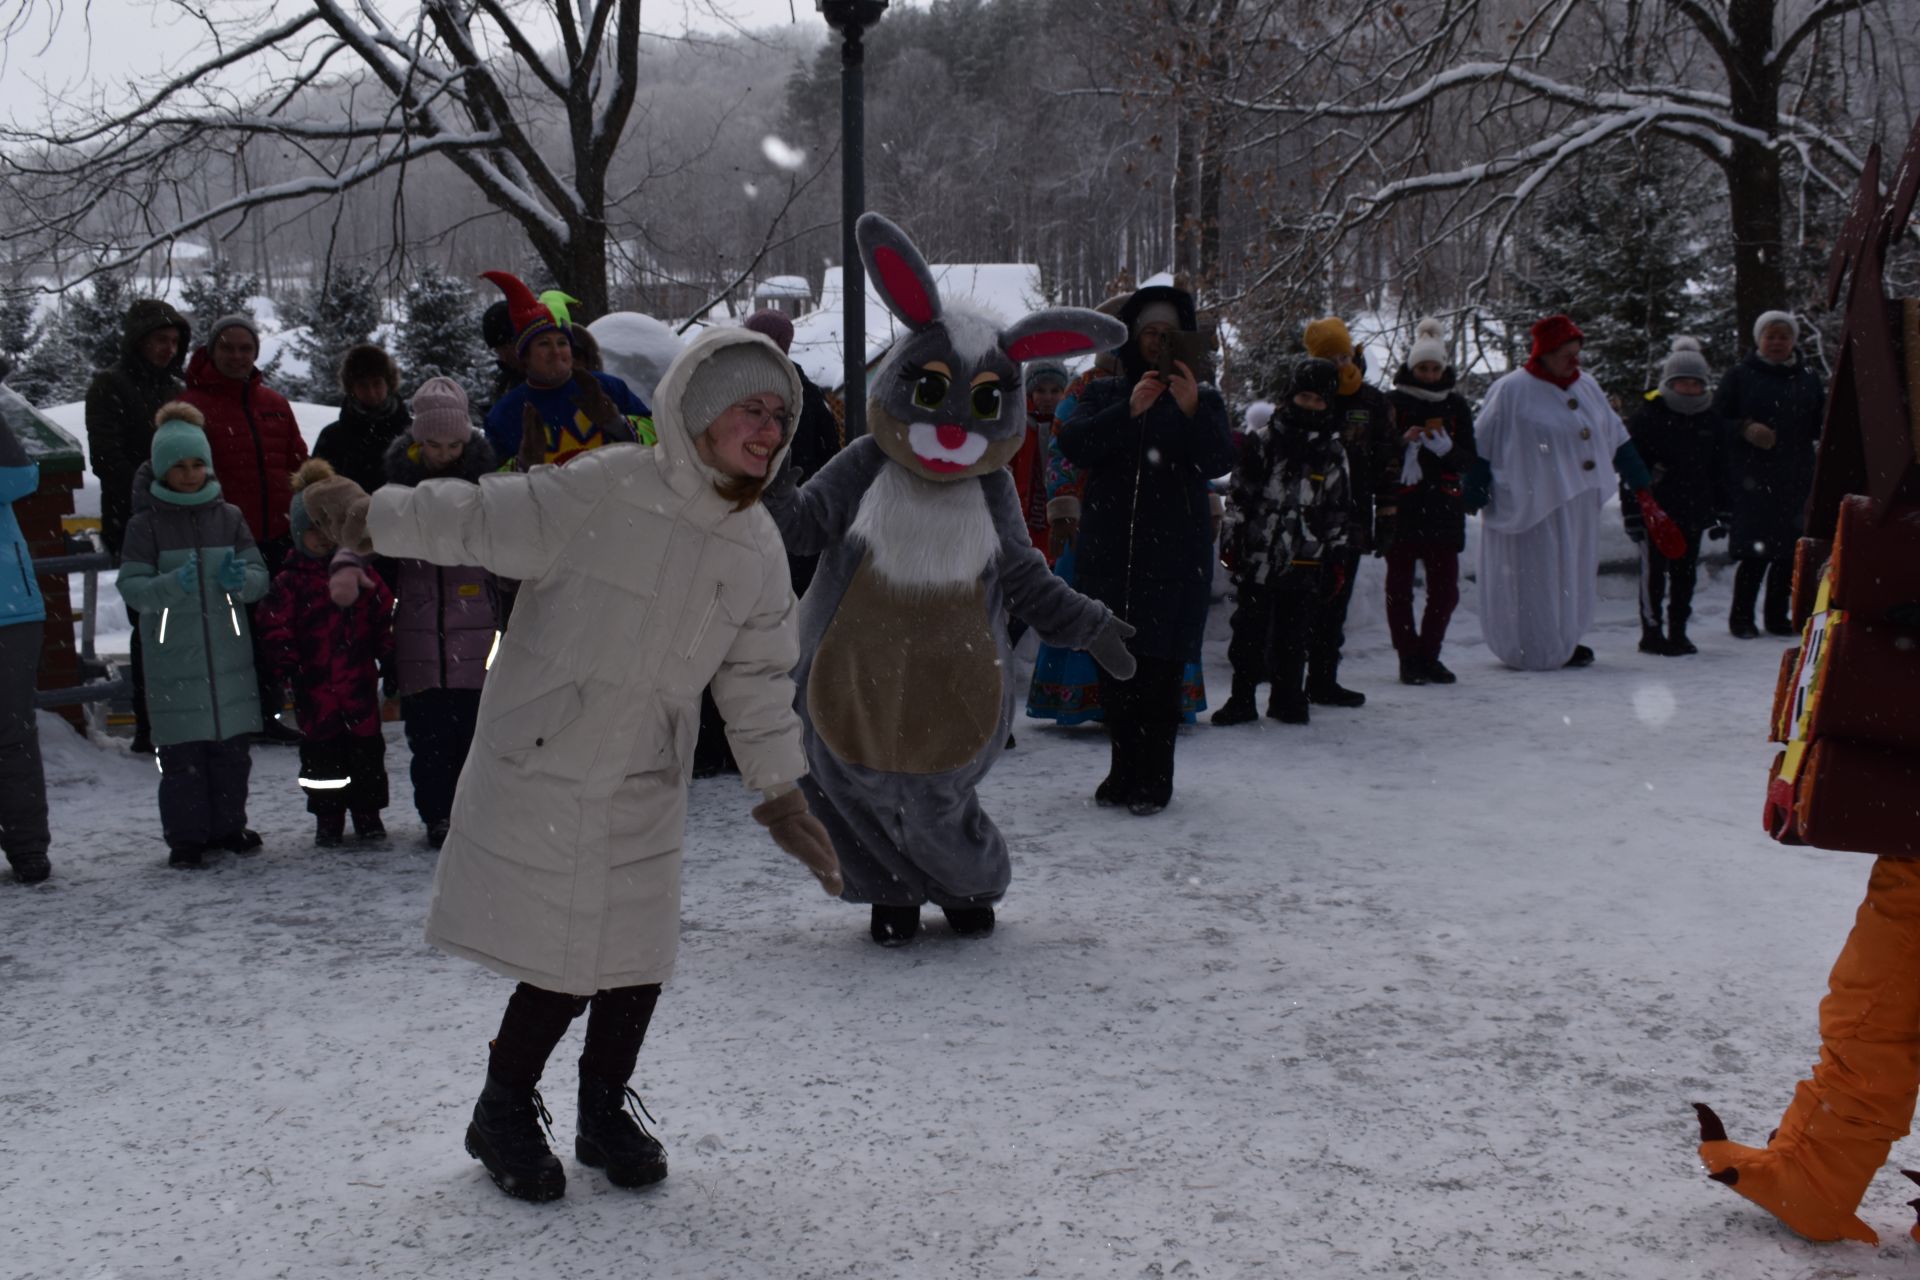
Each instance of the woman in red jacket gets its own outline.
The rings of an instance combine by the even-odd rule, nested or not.
[[[213,468],[221,477],[224,499],[240,509],[272,572],[277,574],[290,548],[288,513],[292,501],[291,476],[309,455],[288,400],[265,384],[255,364],[259,350],[258,334],[250,318],[236,313],[217,320],[206,345],[193,353],[186,368],[187,389],[180,398],[200,410],[205,418]]]

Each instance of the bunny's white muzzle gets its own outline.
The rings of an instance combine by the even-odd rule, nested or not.
[[[908,444],[921,463],[934,471],[961,471],[977,463],[987,451],[990,443],[984,435],[953,424],[914,422],[908,426]]]

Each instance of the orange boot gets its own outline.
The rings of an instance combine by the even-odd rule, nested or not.
[[[1733,1144],[1712,1109],[1697,1103],[1702,1138],[1699,1153],[1711,1176],[1769,1211],[1797,1233],[1815,1241],[1851,1239],[1877,1245],[1877,1235],[1853,1212],[1894,1142],[1908,1133],[1920,1084],[1920,862],[1883,857],[1876,860],[1856,922],[1830,976],[1830,989],[1820,1006],[1822,1050],[1811,1079],[1798,1083],[1793,1101],[1765,1150]]]

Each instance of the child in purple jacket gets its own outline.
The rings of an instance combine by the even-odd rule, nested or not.
[[[428,833],[428,843],[437,850],[447,838],[456,785],[475,732],[481,690],[500,621],[498,585],[492,575],[478,566],[443,567],[419,559],[397,561],[395,635],[395,664],[406,735],[412,753],[411,776],[416,807]],[[422,384],[412,402],[413,425],[386,452],[387,482],[408,487],[435,480],[477,484],[481,476],[497,470],[497,458],[484,433],[472,428],[466,392],[452,379],[437,376]]]
[[[309,459],[295,477],[290,516],[293,549],[256,614],[263,650],[275,681],[292,680],[300,731],[300,782],[317,822],[316,847],[341,845],[349,814],[358,840],[370,843],[386,839],[381,813],[389,801],[381,723],[380,672],[393,650],[393,596],[369,562],[337,545],[346,506],[366,495],[355,482],[335,475],[324,459]]]

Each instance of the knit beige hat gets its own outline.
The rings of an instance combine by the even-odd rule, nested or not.
[[[799,412],[794,369],[771,338],[749,330],[754,338],[715,347],[690,373],[680,400],[681,419],[690,438],[699,438],[729,407],[754,394],[775,394],[783,398],[790,419]]]

